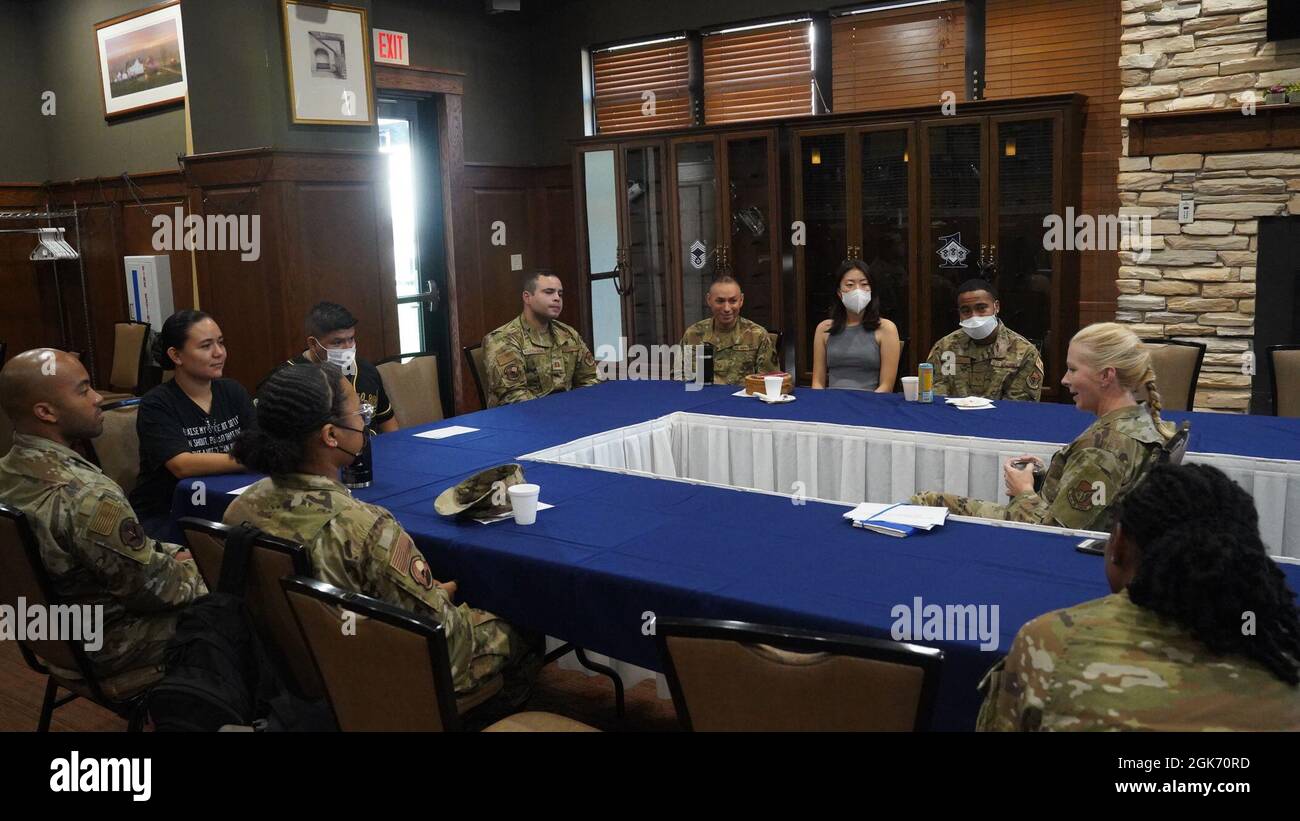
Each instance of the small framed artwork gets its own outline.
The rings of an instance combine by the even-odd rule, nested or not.
[[[184,101],[187,86],[180,0],[171,1],[98,23],[95,27],[97,40],[103,104],[106,119],[175,104]]]
[[[309,2],[305,0],[282,0],[286,60],[293,123],[301,124],[355,125],[368,126],[376,124],[371,75],[370,34],[366,9],[338,4]]]

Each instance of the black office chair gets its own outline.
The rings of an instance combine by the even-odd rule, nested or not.
[[[700,731],[841,731],[845,730],[924,731],[930,726],[944,654],[941,650],[900,642],[719,620],[662,618],[656,620],[656,639],[678,717],[684,729]]]
[[[483,347],[481,342],[462,349],[469,366],[477,392],[481,408],[488,408],[486,398],[484,384],[486,378],[483,372]]]
[[[37,728],[37,732],[48,732],[54,709],[82,696],[128,720],[128,732],[141,731],[145,716],[142,705],[149,688],[162,678],[163,672],[161,665],[130,670],[105,678],[97,674],[81,642],[70,637],[34,640],[20,638],[18,645],[23,659],[32,670],[48,677]],[[20,598],[30,607],[76,607],[57,594],[42,561],[38,543],[25,514],[16,508],[0,503],[0,603],[16,609]],[[68,691],[68,695],[58,698],[59,688]]]

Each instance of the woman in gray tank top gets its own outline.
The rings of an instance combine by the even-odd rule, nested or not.
[[[880,317],[878,304],[872,296],[871,282],[866,263],[859,260],[848,260],[837,270],[838,298],[832,308],[832,317],[819,324],[815,332],[812,387],[852,389],[887,393],[893,391],[899,363],[901,348],[897,327],[890,320]]]

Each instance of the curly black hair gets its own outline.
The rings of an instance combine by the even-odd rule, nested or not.
[[[274,476],[297,472],[305,459],[307,439],[325,424],[342,416],[344,412],[344,392],[339,388],[343,376],[341,370],[331,363],[310,363],[285,366],[272,373],[258,390],[256,405],[256,426],[243,431],[232,447],[231,455],[241,464],[255,471]]]
[[[1136,604],[1178,622],[1216,654],[1237,654],[1259,662],[1279,679],[1293,686],[1300,682],[1300,626],[1294,596],[1280,567],[1269,557],[1259,534],[1258,515],[1250,495],[1221,471],[1205,464],[1156,466],[1118,505],[1117,519],[1124,532],[1132,536],[1140,551],[1136,575],[1128,587],[1129,597]],[[1248,610],[1256,615],[1255,635],[1243,635],[1243,617]]]

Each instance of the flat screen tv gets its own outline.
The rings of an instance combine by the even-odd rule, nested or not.
[[[1267,15],[1267,39],[1271,41],[1286,40],[1300,38],[1300,0],[1268,0]]]

